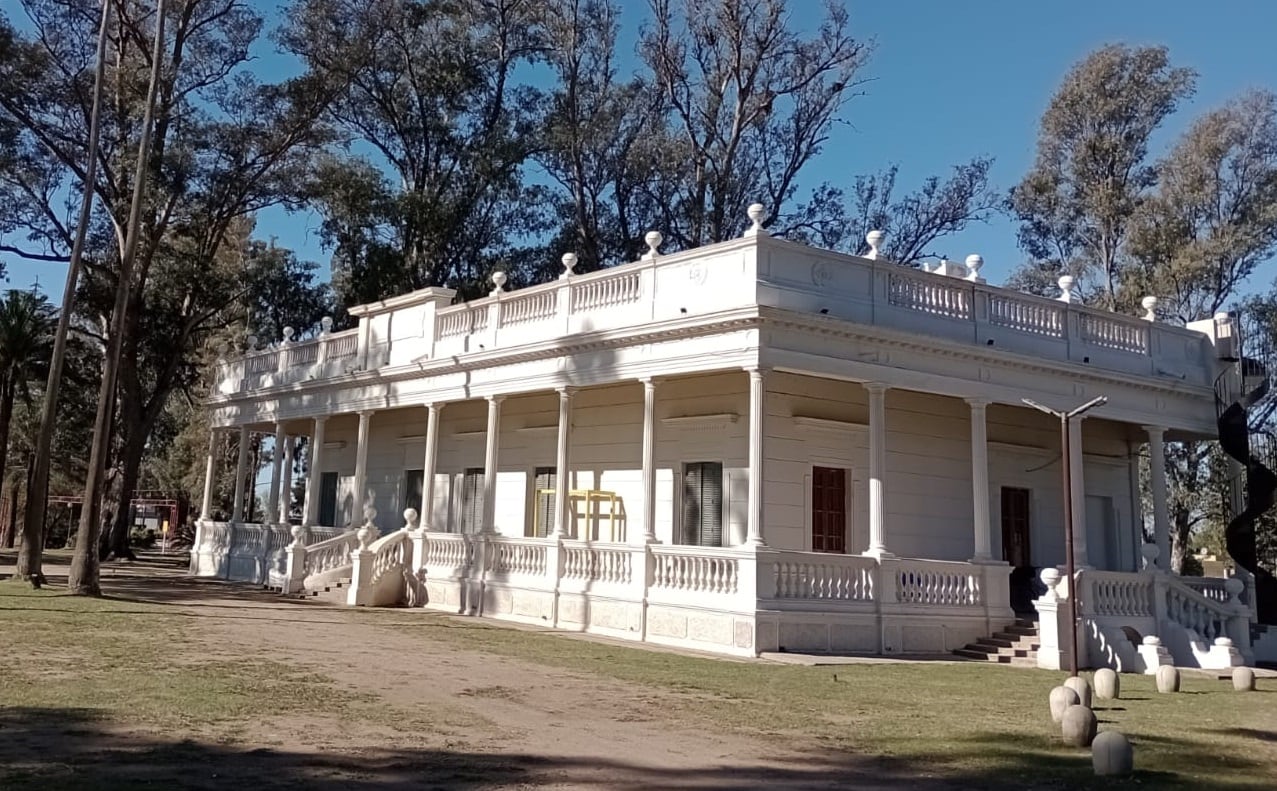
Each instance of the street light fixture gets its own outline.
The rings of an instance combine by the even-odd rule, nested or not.
[[[1070,676],[1078,675],[1077,621],[1076,600],[1073,512],[1071,490],[1071,452],[1069,430],[1070,423],[1073,418],[1107,402],[1107,396],[1100,396],[1069,411],[1054,410],[1027,398],[1021,400],[1025,404],[1059,419],[1061,425],[1062,461],[1062,493],[1066,548],[1066,576],[1068,580],[1069,654]]]

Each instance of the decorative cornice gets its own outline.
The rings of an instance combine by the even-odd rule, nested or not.
[[[849,421],[803,416],[793,416],[792,420],[795,426],[800,429],[825,432],[830,431],[848,433],[861,433],[868,432],[869,428],[868,424]]]

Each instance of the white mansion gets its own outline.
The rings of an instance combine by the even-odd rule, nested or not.
[[[1241,580],[1179,578],[1155,567],[1169,557],[1165,478],[1157,474],[1164,440],[1216,437],[1215,385],[1231,326],[1226,316],[1185,328],[1071,304],[1066,280],[1058,301],[984,285],[978,256],[920,271],[878,259],[878,233],[866,258],[840,254],[768,237],[757,205],[741,239],[663,256],[654,232],[643,260],[585,275],[574,274],[571,254],[559,280],[509,292],[499,271],[489,297],[454,305],[452,290],[432,287],[350,310],[359,327],[224,361],[209,404],[215,432],[239,432],[238,488],[229,522],[211,519],[212,453],[192,564],[193,574],[276,584],[290,592],[334,587],[350,605],[410,605],[740,655],[782,650],[895,654],[946,652],[1002,629],[1035,606],[1042,619],[1041,665],[1058,666],[1068,586],[1053,569],[1064,560],[1063,499],[1076,515],[1077,594],[1086,662],[1142,671],[1163,663],[1222,667],[1252,659],[1249,594]],[[243,521],[248,433],[273,433],[276,447],[267,524]],[[1066,410],[1102,394],[1108,402],[1072,424],[1071,490],[1062,492],[1060,422],[1021,403],[1025,398]],[[286,465],[299,436],[310,440],[302,524],[288,525]],[[1156,548],[1143,546],[1137,458],[1151,455]]]

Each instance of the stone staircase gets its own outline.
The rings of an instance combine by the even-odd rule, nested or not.
[[[351,577],[342,577],[335,581],[314,590],[309,589],[302,591],[286,594],[285,598],[293,599],[301,601],[314,601],[332,604],[343,605],[347,602],[347,591],[351,584]],[[277,593],[281,593],[281,589],[277,586],[268,586],[268,590]]]
[[[1256,666],[1272,669],[1277,669],[1277,626],[1251,623],[1250,628],[1251,646],[1254,654]]]
[[[1018,617],[1015,622],[1001,631],[979,640],[953,652],[956,656],[969,660],[1028,667],[1037,667],[1037,651],[1040,645],[1037,621]]]

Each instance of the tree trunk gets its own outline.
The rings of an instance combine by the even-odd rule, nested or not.
[[[13,376],[7,372],[0,381],[0,482],[4,482],[8,451],[9,437],[14,397]],[[10,530],[5,541],[5,546],[10,549],[13,545],[15,528]],[[14,491],[15,498],[17,488],[15,484]]]
[[[1182,508],[1173,508],[1171,515],[1170,535],[1171,541],[1171,548],[1170,569],[1177,574],[1181,574],[1188,549],[1192,524],[1191,514]]]
[[[2,517],[4,521],[3,526],[3,538],[2,545],[9,550],[13,548],[18,528],[17,523],[18,495],[16,483],[3,486],[7,493],[7,498],[5,502],[5,512]]]
[[[123,443],[117,463],[114,479],[104,499],[107,508],[111,508],[114,518],[107,531],[101,537],[100,558],[128,559],[132,561],[136,558],[130,547],[129,534],[132,526],[131,505],[137,482],[149,427],[135,424],[121,427]]]

